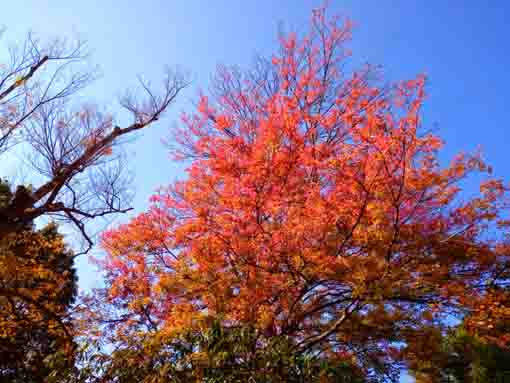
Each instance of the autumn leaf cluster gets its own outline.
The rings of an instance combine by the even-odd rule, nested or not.
[[[298,355],[321,355],[328,360],[347,361],[366,376],[388,377],[389,371],[434,349],[416,340],[431,339],[429,328],[444,334],[451,318],[466,319],[471,332],[505,347],[509,338],[506,330],[508,263],[508,221],[504,220],[508,204],[508,186],[491,176],[491,170],[479,153],[459,154],[447,166],[438,160],[443,141],[425,128],[421,113],[427,82],[425,75],[392,84],[383,83],[380,69],[368,65],[348,72],[350,52],[346,47],[352,32],[351,22],[326,17],[324,9],[313,12],[310,32],[302,37],[292,33],[280,36],[280,50],[270,58],[258,58],[250,71],[220,67],[209,95],[202,95],[194,113],[184,115],[175,135],[174,156],[187,164],[187,178],[162,188],[151,200],[152,206],[129,223],[104,233],[102,244],[107,256],[99,262],[106,274],[107,287],[97,292],[106,316],[104,331],[121,348],[136,336],[156,350],[164,343],[207,328],[212,320],[219,320],[224,327],[253,326],[261,337],[285,337]],[[477,197],[465,198],[461,185],[474,172],[486,176]],[[265,347],[263,342],[254,342],[254,348]]]
[[[74,362],[74,354],[76,347],[69,309],[74,301],[77,293],[77,277],[73,266],[74,256],[64,243],[63,238],[58,232],[56,224],[49,224],[39,231],[29,226],[19,232],[10,235],[0,241],[0,376],[12,382],[40,381],[52,373],[51,360],[61,360],[60,368],[70,368]],[[8,185],[1,183],[2,204],[8,199],[10,194]]]
[[[428,128],[422,112],[428,87],[426,75],[392,83],[385,82],[383,70],[373,65],[355,66],[348,46],[353,28],[350,20],[327,17],[325,8],[313,11],[307,34],[281,33],[278,50],[271,57],[257,57],[250,69],[220,66],[208,91],[201,94],[192,113],[184,113],[170,140],[172,156],[186,165],[186,177],[158,189],[145,212],[101,234],[102,257],[96,259],[105,284],[82,297],[67,315],[75,288],[69,252],[53,226],[37,232],[30,224],[38,217],[53,216],[73,224],[91,247],[86,222],[128,210],[122,164],[115,145],[124,136],[155,123],[187,82],[180,76],[168,77],[163,95],[157,96],[142,82],[149,97],[145,103],[126,96],[121,105],[132,114],[133,123],[121,129],[110,116],[88,106],[70,113],[65,103],[53,109],[42,107],[53,100],[40,99],[28,141],[38,155],[36,165],[45,181],[33,190],[21,187],[0,202],[0,308],[0,342],[14,342],[34,323],[45,322],[45,338],[74,339],[61,349],[70,351],[78,367],[61,374],[70,382],[176,382],[193,380],[207,382],[252,382],[396,381],[402,368],[409,367],[420,381],[438,381],[446,376],[461,377],[458,366],[493,366],[481,353],[489,353],[504,361],[508,354],[510,333],[508,185],[496,178],[480,152],[460,153],[449,162],[439,161],[443,140]],[[6,106],[0,121],[0,143],[23,131],[19,104]],[[37,57],[30,70],[0,93],[0,100],[30,83],[31,76],[51,57]],[[473,173],[482,179],[477,195],[470,198],[463,187]],[[87,173],[91,188],[82,188]],[[477,351],[458,356],[463,348]],[[454,331],[452,323],[463,324]]]

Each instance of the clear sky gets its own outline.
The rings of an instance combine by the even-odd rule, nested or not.
[[[180,175],[180,165],[171,162],[161,141],[182,110],[189,110],[198,88],[206,88],[209,77],[218,63],[246,65],[256,53],[271,53],[276,44],[276,33],[280,21],[290,28],[305,29],[312,8],[322,5],[322,1],[272,0],[228,1],[168,0],[120,1],[19,0],[2,2],[0,21],[7,29],[3,37],[4,41],[21,40],[29,28],[43,36],[79,36],[87,40],[93,52],[91,61],[100,65],[103,77],[87,90],[86,97],[115,109],[117,95],[135,84],[137,74],[143,74],[155,81],[166,65],[180,65],[193,75],[194,83],[158,126],[149,129],[130,149],[137,193],[134,208],[138,212],[146,208],[149,195],[158,185],[165,184]],[[428,90],[429,99],[425,107],[426,125],[438,124],[439,133],[447,142],[445,158],[460,150],[473,150],[480,144],[488,161],[493,165],[496,175],[510,179],[510,169],[507,158],[510,130],[507,120],[510,110],[507,97],[510,87],[510,52],[508,18],[510,14],[510,3],[502,0],[489,2],[469,0],[428,1],[330,0],[329,5],[330,12],[349,16],[356,24],[352,46],[355,61],[382,65],[390,79],[404,79],[425,71],[430,79]],[[81,284],[85,287],[93,285],[97,280],[85,259],[79,259]]]

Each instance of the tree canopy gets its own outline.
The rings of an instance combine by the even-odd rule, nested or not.
[[[447,378],[483,382],[508,359],[510,302],[508,185],[496,178],[480,153],[460,153],[448,163],[438,160],[444,142],[428,128],[421,112],[426,99],[427,77],[421,74],[409,80],[388,82],[377,65],[353,66],[350,57],[351,21],[327,16],[324,8],[313,10],[308,33],[281,33],[279,49],[270,57],[258,57],[250,68],[220,66],[209,90],[200,96],[192,113],[184,114],[170,141],[173,157],[187,165],[185,178],[163,186],[151,198],[149,208],[129,221],[103,232],[100,242],[105,254],[97,262],[105,283],[84,296],[70,309],[77,290],[72,255],[53,224],[40,229],[33,223],[42,216],[73,224],[90,249],[94,242],[85,225],[91,220],[128,211],[130,194],[121,147],[124,139],[156,122],[188,82],[181,74],[170,72],[159,95],[141,81],[145,102],[128,95],[120,103],[133,119],[127,126],[119,126],[112,116],[89,104],[74,107],[73,96],[94,77],[73,67],[84,58],[83,44],[71,47],[58,43],[43,48],[29,36],[27,43],[0,72],[0,156],[20,146],[29,150],[34,184],[0,185],[0,359],[0,372],[12,380],[84,382],[272,382],[396,382],[403,367],[411,369],[419,381],[435,382]],[[471,174],[481,178],[478,195],[470,197],[462,189]],[[453,323],[462,323],[462,327],[452,331]]]
[[[446,332],[451,318],[468,318],[470,332],[505,345],[510,338],[505,329],[494,322],[505,319],[508,276],[508,223],[504,216],[508,205],[508,186],[491,176],[491,170],[479,153],[459,154],[446,166],[437,159],[443,141],[424,127],[420,110],[425,100],[426,77],[420,74],[414,79],[387,84],[378,68],[370,65],[349,71],[351,22],[335,18],[329,19],[322,8],[313,12],[309,32],[303,35],[292,33],[280,36],[280,50],[269,58],[259,57],[251,68],[220,67],[209,94],[201,96],[195,112],[184,116],[175,133],[174,155],[187,163],[187,178],[163,187],[151,200],[151,207],[128,223],[103,233],[102,245],[107,254],[101,264],[106,276],[107,288],[96,290],[100,326],[117,348],[127,350],[133,338],[155,350],[193,330],[200,331],[215,317],[224,328],[251,327],[260,336],[286,338],[294,355],[319,357],[331,364],[347,363],[367,379],[398,380],[398,370],[411,361],[434,351],[425,345],[435,331]],[[463,181],[473,172],[485,176],[478,197],[461,199]],[[255,350],[264,349],[265,342],[254,342]],[[143,355],[151,361],[150,350]]]
[[[2,380],[14,382],[41,381],[53,371],[52,361],[63,361],[67,367],[73,366],[75,346],[72,325],[69,315],[71,306],[77,295],[77,282],[76,271],[73,266],[74,256],[64,243],[62,236],[58,234],[56,225],[49,224],[39,230],[29,226],[0,240],[0,376]],[[7,205],[12,197],[9,187],[6,183],[0,183],[0,205]]]

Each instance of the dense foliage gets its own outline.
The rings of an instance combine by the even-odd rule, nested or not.
[[[457,155],[447,167],[437,160],[442,141],[422,126],[421,110],[425,97],[425,76],[384,86],[381,73],[371,65],[347,72],[349,51],[345,46],[351,35],[351,23],[325,17],[324,9],[313,13],[310,32],[300,37],[293,33],[281,37],[281,50],[269,59],[259,58],[251,70],[221,67],[209,95],[200,98],[196,112],[185,116],[176,134],[175,156],[188,162],[188,178],[162,188],[152,199],[152,206],[133,220],[103,234],[103,246],[107,254],[101,264],[106,274],[107,287],[96,291],[98,325],[116,348],[129,353],[133,338],[144,351],[143,356],[152,364],[157,350],[191,332],[203,332],[210,320],[219,320],[226,330],[247,327],[268,339],[284,339],[294,358],[311,358],[317,355],[329,365],[347,365],[366,379],[397,380],[399,368],[432,354],[439,335],[447,331],[452,318],[465,319],[470,332],[489,342],[496,338],[502,347],[510,338],[505,327],[498,324],[508,313],[505,285],[509,279],[508,256],[507,186],[490,176],[491,170],[477,153]],[[478,197],[461,199],[463,182],[471,173],[485,174]],[[197,357],[214,358],[206,347],[192,348]],[[264,353],[265,342],[253,342],[253,354]]]
[[[148,210],[101,235],[105,255],[98,262],[106,281],[69,310],[77,290],[72,256],[53,224],[38,230],[33,220],[52,216],[73,224],[91,248],[93,240],[86,229],[88,221],[129,210],[129,191],[123,169],[125,162],[116,145],[121,139],[156,122],[187,82],[179,75],[168,76],[162,96],[155,95],[145,83],[146,103],[127,96],[121,104],[134,116],[131,125],[118,127],[112,117],[88,105],[74,111],[68,99],[91,78],[77,74],[58,92],[68,66],[81,58],[81,46],[69,52],[55,45],[44,54],[31,39],[22,54],[0,73],[0,155],[19,143],[32,152],[30,163],[37,176],[35,187],[0,185],[0,371],[9,381],[122,382],[365,382],[398,381],[401,369],[409,368],[420,382],[448,380],[482,382],[496,378],[508,360],[510,305],[508,186],[494,177],[479,153],[459,154],[447,165],[438,160],[443,141],[426,129],[421,109],[425,101],[426,76],[388,84],[377,66],[352,67],[347,45],[351,37],[351,22],[337,18],[327,19],[325,9],[314,10],[308,34],[281,34],[279,50],[272,57],[257,57],[252,68],[220,67],[208,94],[200,97],[193,112],[185,115],[174,133],[173,155],[187,164],[187,178],[163,187],[152,198]],[[47,86],[57,91],[45,92],[32,78],[49,64],[56,64]],[[482,180],[478,196],[468,197],[463,192],[466,178],[475,172]],[[452,323],[462,323],[462,328],[452,331]]]
[[[430,382],[441,381],[455,383],[475,383],[506,382],[510,376],[510,350],[506,347],[500,347],[496,344],[482,341],[479,337],[469,334],[462,325],[451,330],[443,336],[436,331],[432,338],[435,344],[431,347],[434,351],[429,353],[427,358],[422,360],[416,359],[411,364],[412,372],[417,382]]]
[[[59,363],[60,368],[73,366],[75,346],[73,335],[72,324],[69,319],[69,310],[76,296],[77,290],[77,281],[76,272],[73,266],[74,256],[64,243],[62,236],[58,234],[56,225],[50,224],[38,231],[29,225],[18,232],[4,237],[0,242],[0,377],[2,381],[17,382],[30,382],[41,381],[53,372],[53,363]],[[7,183],[0,183],[0,205],[7,204],[13,196]]]

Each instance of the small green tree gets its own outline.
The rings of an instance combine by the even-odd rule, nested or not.
[[[290,338],[282,336],[265,336],[253,327],[224,327],[219,320],[213,320],[208,324],[204,324],[200,330],[191,330],[173,338],[170,342],[166,339],[152,339],[140,333],[140,338],[130,338],[129,342],[115,347],[112,353],[91,352],[80,354],[84,359],[83,368],[74,379],[79,382],[124,383],[132,382],[171,383],[194,381],[205,383],[230,383],[241,382],[264,383],[323,382],[361,383],[365,381],[364,373],[355,367],[348,359],[325,357],[318,354],[307,354],[299,353]]]
[[[446,336],[439,338],[438,348],[435,353],[434,357],[415,361],[412,366],[412,373],[418,382],[432,382],[469,383],[491,383],[504,380],[498,380],[510,375],[510,349],[500,347],[492,343],[487,343],[467,332],[462,325],[451,330]]]

